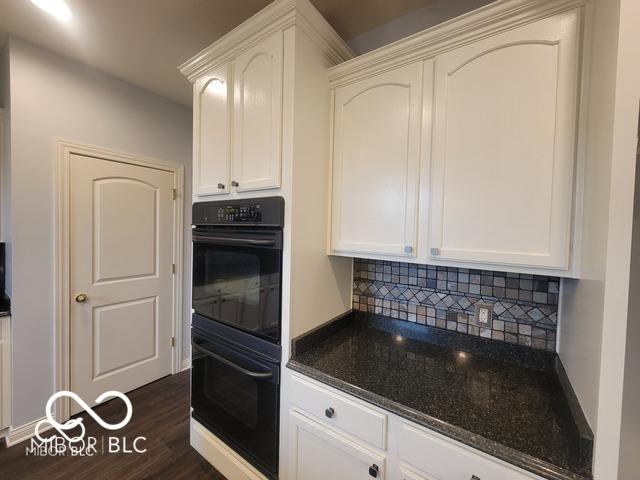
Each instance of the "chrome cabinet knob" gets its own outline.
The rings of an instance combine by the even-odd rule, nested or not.
[[[375,464],[374,464],[369,467],[369,475],[372,477],[377,478],[379,471],[379,466]]]
[[[325,410],[325,416],[328,418],[333,418],[333,417],[335,414],[335,410],[331,407],[330,407]]]
[[[82,292],[75,297],[75,301],[78,303],[83,303],[87,301],[88,300],[88,296]]]
[[[235,181],[232,181],[231,183],[232,187],[237,187],[239,186],[239,182]]]
[[[476,476],[477,475],[472,475],[470,480],[481,480],[480,477]]]
[[[225,184],[221,183],[218,183],[217,188],[220,189],[225,189]]]

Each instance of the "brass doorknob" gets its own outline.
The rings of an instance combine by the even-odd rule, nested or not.
[[[80,294],[79,294],[75,297],[75,301],[79,303],[83,303],[87,301],[88,298],[86,294],[82,293]]]

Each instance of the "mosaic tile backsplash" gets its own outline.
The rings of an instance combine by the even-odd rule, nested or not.
[[[556,351],[556,337],[559,279],[554,277],[509,273],[374,260],[354,259],[353,309],[359,310],[435,327],[550,351]],[[493,305],[492,328],[477,325],[475,321],[475,307],[477,302]]]

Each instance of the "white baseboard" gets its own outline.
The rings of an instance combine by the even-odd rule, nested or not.
[[[227,478],[231,480],[267,480],[266,477],[259,472],[252,466],[199,423],[192,418],[190,420],[190,442],[191,446],[221,473]]]
[[[12,427],[9,428],[9,431],[5,438],[6,438],[7,447],[11,447],[17,444],[29,439],[35,435],[35,430],[36,424],[42,420],[46,420],[46,417],[43,417],[16,428]],[[47,426],[40,429],[40,432],[43,432],[52,428],[50,424],[47,424]]]
[[[182,360],[182,366],[181,371],[184,371],[190,369],[191,365],[191,360],[190,358],[186,358]]]

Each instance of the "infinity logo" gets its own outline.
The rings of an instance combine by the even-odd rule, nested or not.
[[[105,392],[96,398],[96,403],[100,403],[107,399],[116,397],[122,399],[127,408],[127,413],[125,417],[121,422],[114,424],[110,424],[106,422],[94,412],[92,408],[81,398],[73,392],[69,391],[60,391],[51,396],[47,402],[46,407],[46,418],[37,423],[35,429],[35,436],[42,442],[51,442],[57,437],[53,436],[44,439],[40,434],[40,430],[43,424],[47,423],[57,430],[59,434],[71,443],[82,441],[85,435],[86,430],[82,418],[69,419],[64,423],[60,423],[54,419],[52,411],[55,401],[62,397],[68,397],[74,400],[79,405],[102,427],[109,430],[117,430],[127,425],[131,419],[132,413],[132,405],[127,396],[120,392],[116,391],[109,391]],[[74,429],[75,427],[79,427],[82,431],[79,435],[71,437],[64,432]]]

